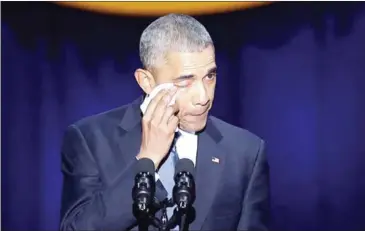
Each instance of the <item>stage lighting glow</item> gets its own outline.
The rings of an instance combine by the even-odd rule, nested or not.
[[[117,15],[142,16],[158,16],[170,13],[180,13],[192,15],[199,15],[219,13],[227,12],[245,9],[260,6],[271,3],[272,2],[143,2],[139,1],[135,2],[84,2],[80,1],[76,2],[60,1],[55,3],[61,5],[80,9],[90,11],[101,13]]]

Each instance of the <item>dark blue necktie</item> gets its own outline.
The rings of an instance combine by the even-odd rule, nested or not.
[[[176,150],[176,142],[180,135],[181,134],[177,132],[176,134],[175,132],[175,137],[173,142],[171,146],[171,150],[168,157],[162,165],[160,169],[158,170],[159,178],[161,182],[168,194],[168,199],[172,198],[172,194],[173,188],[175,184],[174,180],[175,166],[179,158],[177,153]],[[172,216],[174,208],[171,208],[171,207],[166,209],[167,215],[169,219]]]

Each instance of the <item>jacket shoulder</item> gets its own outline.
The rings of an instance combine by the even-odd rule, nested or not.
[[[233,125],[222,120],[216,117],[212,116],[210,117],[213,123],[218,129],[222,134],[223,136],[227,136],[231,138],[232,138],[236,137],[241,139],[243,138],[247,140],[255,141],[259,141],[263,139],[262,138],[246,129]]]
[[[114,127],[120,123],[126,112],[131,106],[131,104],[127,104],[122,106],[106,111],[93,115],[85,117],[75,122],[68,127],[76,127],[84,134],[88,134],[88,133],[97,131],[101,129],[106,130],[104,129],[108,129],[108,130],[112,127]]]
[[[222,136],[222,141],[223,145],[229,149],[234,149],[235,151],[240,150],[251,150],[254,152],[258,151],[264,144],[264,140],[262,138],[246,129],[241,128],[237,126],[230,124],[216,117],[212,116],[211,115],[211,119],[213,123],[217,128],[220,132]]]

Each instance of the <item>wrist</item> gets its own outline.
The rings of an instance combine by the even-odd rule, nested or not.
[[[155,158],[151,156],[153,155],[146,154],[142,152],[141,152],[136,156],[137,160],[139,160],[143,158],[147,158],[151,160],[152,160],[153,164],[154,162],[155,169],[156,171],[160,163],[160,160],[159,160]]]

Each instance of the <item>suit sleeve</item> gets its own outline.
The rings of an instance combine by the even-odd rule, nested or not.
[[[257,231],[264,231],[268,230],[269,220],[270,206],[269,193],[269,168],[266,155],[265,149],[265,145],[264,141],[261,141],[259,150],[257,154],[252,172],[246,192],[243,203],[242,211],[240,220],[238,226],[238,230]]]
[[[133,159],[127,165],[113,185],[107,186],[103,184],[98,165],[94,157],[90,151],[82,133],[76,126],[72,125],[67,129],[65,134],[62,149],[62,162],[63,184],[61,212],[60,230],[126,230],[135,225],[136,221],[132,212],[132,204],[131,189],[134,183],[134,170],[137,160]]]

